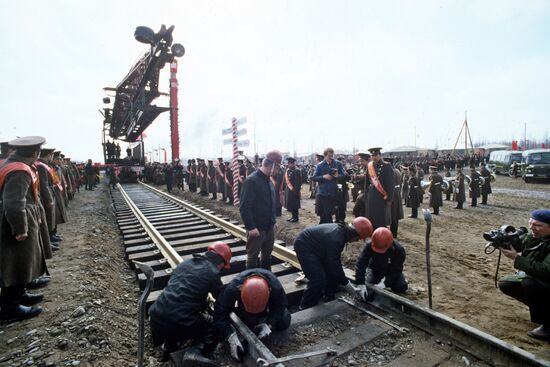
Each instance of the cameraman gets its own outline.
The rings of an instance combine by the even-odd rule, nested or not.
[[[520,301],[529,306],[531,321],[542,325],[526,333],[531,337],[538,339],[550,341],[550,223],[550,210],[544,209],[532,211],[529,226],[532,233],[525,236],[522,242],[517,246],[517,250],[512,247],[508,249],[501,249],[503,254],[514,261],[514,267],[526,274],[503,277],[499,282],[499,287],[502,292]]]

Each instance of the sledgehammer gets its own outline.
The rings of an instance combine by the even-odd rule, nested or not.
[[[144,290],[139,300],[138,307],[139,307],[138,314],[139,319],[138,342],[138,352],[137,356],[138,360],[138,367],[143,367],[144,347],[144,334],[145,312],[146,301],[151,291],[153,285],[154,279],[154,270],[149,266],[143,263],[137,261],[133,261],[136,267],[144,273],[146,277],[146,285]]]
[[[428,286],[429,304],[429,308],[432,309],[432,284],[431,280],[430,257],[430,244],[429,242],[431,229],[432,217],[431,213],[429,209],[422,209],[423,213],[424,219],[427,225],[426,230],[426,256],[427,276]]]

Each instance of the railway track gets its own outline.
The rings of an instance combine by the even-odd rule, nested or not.
[[[196,253],[204,252],[210,243],[220,240],[227,242],[232,249],[231,270],[222,270],[222,280],[225,284],[245,268],[246,251],[245,247],[246,231],[237,223],[218,216],[210,210],[168,194],[148,185],[142,183],[120,186],[111,192],[119,228],[122,233],[127,259],[136,272],[139,286],[144,289],[147,279],[145,275],[133,265],[135,260],[144,263],[153,268],[153,290],[146,301],[148,305],[152,304],[168,281],[173,268]],[[445,362],[453,352],[468,353],[490,365],[499,366],[550,366],[549,362],[523,350],[463,323],[428,309],[404,298],[379,288],[371,287],[377,294],[376,300],[370,305],[360,304],[353,305],[337,300],[306,310],[293,313],[291,329],[321,321],[331,316],[356,310],[358,306],[363,309],[360,313],[370,312],[370,318],[362,318],[359,326],[330,340],[319,341],[318,345],[324,347],[329,346],[336,351],[336,355],[329,357],[325,355],[315,356],[299,361],[293,360],[284,363],[285,366],[317,366],[346,354],[391,330],[401,328],[393,322],[397,320],[404,326],[446,342],[449,347],[437,352],[427,353],[423,350],[413,351],[401,362],[397,359],[391,365],[428,366]],[[287,294],[291,310],[296,308],[305,286],[294,282],[300,271],[299,263],[293,250],[277,240],[274,248],[272,270],[283,285]],[[269,361],[276,360],[275,355],[235,316],[233,322],[239,332],[249,343],[249,355],[246,360],[248,365],[257,365],[258,358]],[[345,269],[349,279],[353,278],[352,270]],[[422,343],[418,348],[425,349],[426,345]],[[312,350],[300,350],[301,354]]]

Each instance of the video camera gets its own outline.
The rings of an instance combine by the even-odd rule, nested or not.
[[[516,228],[510,225],[502,225],[500,228],[491,230],[483,234],[483,238],[488,242],[485,247],[485,251],[487,254],[491,253],[497,249],[511,249],[512,247],[517,250],[517,246],[520,244],[524,237],[528,232],[527,227],[520,227],[516,231]]]

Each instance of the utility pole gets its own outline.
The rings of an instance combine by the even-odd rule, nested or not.
[[[527,150],[527,123],[526,121],[523,125],[523,150]]]

